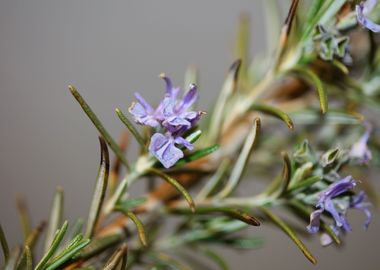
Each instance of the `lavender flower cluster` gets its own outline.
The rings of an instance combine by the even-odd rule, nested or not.
[[[371,221],[372,217],[370,209],[372,205],[368,202],[367,197],[364,191],[361,191],[356,194],[352,191],[358,183],[351,176],[347,176],[331,184],[325,189],[318,194],[319,198],[315,206],[317,209],[310,214],[310,223],[307,227],[308,231],[313,234],[318,232],[320,227],[321,217],[324,212],[329,213],[334,220],[334,223],[331,227],[335,234],[339,235],[341,229],[346,232],[351,232],[352,230],[346,216],[349,209],[355,209],[362,210],[367,217],[364,223],[364,228],[367,229]],[[371,161],[372,155],[367,144],[373,127],[369,123],[365,123],[365,132],[351,148],[349,152],[349,158],[354,161],[356,161],[360,164],[367,164]],[[330,236],[324,233],[321,238],[321,243],[325,246],[331,244],[332,240]]]
[[[189,150],[193,150],[193,145],[183,137],[185,133],[197,124],[204,112],[200,111],[192,111],[191,108],[198,98],[197,85],[191,84],[187,93],[181,98],[177,98],[180,91],[180,87],[174,87],[171,80],[163,74],[159,75],[164,81],[166,85],[166,92],[164,98],[155,109],[139,94],[135,92],[136,101],[130,106],[129,111],[133,116],[136,123],[154,128],[156,131],[151,138],[149,148],[150,153],[158,159],[165,168],[170,168],[180,159],[184,157],[182,146]]]

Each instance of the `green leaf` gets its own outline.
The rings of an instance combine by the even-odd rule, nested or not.
[[[193,132],[190,135],[185,138],[188,142],[193,143],[197,141],[200,137],[202,135],[202,131],[201,130],[197,130]]]
[[[196,208],[195,214],[200,215],[215,213],[221,213],[227,216],[241,221],[249,225],[254,226],[260,226],[260,222],[257,218],[252,215],[238,209],[229,208],[225,207],[208,207],[202,206]],[[182,208],[177,208],[169,210],[173,213],[180,214],[187,214],[189,210]]]
[[[113,246],[114,246],[121,241],[125,237],[122,232],[117,232],[117,233],[109,235],[107,235],[92,239],[91,243],[87,246],[81,251],[80,258],[86,259],[92,257]]]
[[[247,14],[242,14],[239,18],[237,37],[236,41],[235,50],[235,58],[237,59],[241,59],[241,67],[240,78],[245,79],[247,75],[247,69],[249,62],[249,51],[250,29],[250,22],[249,18]]]
[[[147,201],[147,198],[143,197],[139,198],[137,198],[124,200],[118,203],[117,206],[119,208],[124,210],[122,211],[131,211],[135,208],[143,204]]]
[[[313,124],[318,124],[322,123],[334,125],[338,124],[345,125],[356,125],[361,123],[363,120],[356,115],[341,111],[333,111],[329,110],[325,115],[321,116],[319,112],[315,110],[310,109],[306,109],[290,114],[294,122],[299,125],[304,124],[312,125]]]
[[[18,245],[16,248],[14,248],[10,254],[9,258],[5,265],[4,270],[15,270],[16,268],[19,257],[20,257],[21,249]]]
[[[121,264],[124,259],[125,261],[125,256],[127,253],[127,246],[128,245],[124,244],[114,252],[114,253],[111,257],[106,263],[104,267],[101,269],[106,270],[113,270],[118,268],[119,264]]]
[[[142,148],[142,149],[146,150],[146,143],[145,141],[133,124],[133,123],[129,121],[129,120],[118,107],[115,111],[120,120],[122,121],[131,133],[135,138]]]
[[[220,184],[221,186],[221,181],[226,173],[230,165],[230,161],[226,159],[224,159],[221,163],[214,175],[207,181],[205,185],[200,191],[197,196],[197,200],[201,200],[205,199],[211,195],[217,188]]]
[[[33,261],[31,251],[29,247],[27,246],[24,247],[25,252],[26,262],[25,269],[28,270],[32,270],[33,268]]]
[[[45,242],[44,252],[46,253],[48,249],[49,249],[54,238],[54,236],[57,230],[61,225],[63,215],[64,193],[62,187],[58,187],[55,194],[50,214],[49,223],[47,230]]]
[[[8,243],[7,241],[2,227],[0,223],[0,242],[2,249],[4,257],[4,260],[5,264],[6,264],[9,258],[10,254]]]
[[[272,106],[261,104],[253,104],[250,109],[251,110],[258,111],[275,117],[281,120],[287,125],[289,129],[293,129],[294,127],[293,121],[292,120],[289,115],[277,108]]]
[[[144,226],[137,216],[132,212],[128,211],[126,211],[122,208],[117,206],[115,208],[116,211],[120,211],[121,212],[129,218],[136,226],[141,244],[145,247],[147,246],[147,240],[145,231]]]
[[[188,192],[178,181],[166,174],[154,168],[149,168],[145,171],[148,173],[150,173],[156,175],[160,177],[174,187],[176,190],[182,194],[189,205],[190,208],[194,213],[195,209],[195,205],[193,200],[191,196]]]
[[[332,164],[336,161],[340,154],[340,150],[337,148],[333,149],[332,149],[323,154],[321,158],[321,165],[324,167],[326,167]]]
[[[180,270],[191,270],[191,268],[174,258],[168,255],[161,252],[159,253],[157,252],[153,252],[149,254],[153,259],[159,263],[172,268]]]
[[[297,191],[297,192],[300,190],[308,187],[311,186],[322,179],[322,177],[320,176],[313,176],[301,181],[300,181],[293,185],[288,189],[288,193],[289,193]]]
[[[241,64],[241,60],[237,60],[231,66],[219,96],[216,102],[213,113],[212,113],[209,131],[208,138],[208,142],[218,142],[220,134],[221,129],[223,124],[223,120],[225,115],[225,109],[226,105],[234,92],[236,91],[237,85],[238,76]]]
[[[309,83],[316,88],[317,92],[318,92],[321,110],[323,114],[327,112],[328,110],[328,101],[326,91],[322,82],[319,78],[317,74],[309,68],[297,66],[292,68],[289,72],[293,72],[300,75]]]
[[[123,151],[122,151],[114,140],[104,127],[98,118],[76,89],[75,87],[70,85],[69,89],[72,94],[82,108],[83,110],[90,119],[97,129],[102,136],[113,151],[117,157],[118,157],[128,170],[130,169],[130,168],[129,164],[124,155]]]
[[[69,222],[65,221],[60,229],[58,230],[57,231],[49,249],[48,250],[37,265],[35,269],[35,270],[39,270],[44,269],[44,268],[50,259],[54,254],[57,250],[59,246],[62,241],[63,237],[64,237],[68,227],[68,223]]]
[[[217,196],[219,198],[223,198],[229,195],[235,190],[241,179],[244,171],[248,162],[255,143],[258,132],[259,132],[261,123],[259,117],[254,120],[253,126],[246,139],[241,152],[237,160],[235,165],[232,170],[231,175],[226,185],[222,190]]]
[[[269,210],[263,207],[260,207],[260,210],[276,225],[286,234],[290,237],[290,238],[297,246],[311,263],[316,264],[317,262],[315,258],[291,228],[282,220],[276,215]]]
[[[107,145],[103,138],[99,137],[101,152],[101,157],[97,180],[93,196],[88,218],[86,232],[85,234],[86,238],[90,238],[93,236],[98,220],[104,199],[107,187],[108,182],[109,168],[109,155]]]
[[[24,198],[21,195],[17,197],[17,201],[16,202],[18,211],[19,219],[21,224],[24,241],[26,241],[28,236],[29,236],[31,228],[30,221],[30,217],[26,203]]]
[[[194,152],[187,156],[186,156],[178,161],[175,166],[177,167],[182,166],[188,163],[202,158],[214,152],[219,149],[219,145],[215,145],[208,147]]]
[[[280,196],[286,193],[289,185],[290,183],[292,172],[292,166],[291,161],[287,153],[285,152],[282,153],[283,159],[283,166],[281,184],[280,188],[279,195]]]
[[[38,240],[42,233],[45,226],[45,222],[43,220],[41,223],[30,232],[24,244],[30,248],[30,250],[33,250]]]
[[[203,254],[205,255],[218,265],[219,269],[224,270],[228,270],[229,268],[228,264],[227,263],[222,257],[212,250],[210,249],[203,248],[202,251]]]
[[[76,243],[71,245],[69,243],[69,248],[66,249],[60,253],[57,257],[52,260],[52,262],[47,265],[46,270],[49,270],[60,269],[61,266],[76,255],[86,246],[90,243],[91,239],[83,239]]]

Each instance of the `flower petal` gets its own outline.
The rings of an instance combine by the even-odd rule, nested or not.
[[[318,232],[319,231],[320,223],[320,218],[323,211],[322,209],[318,209],[314,211],[313,211],[310,216],[310,222],[308,226],[307,227],[308,232],[314,234]]]
[[[165,136],[159,133],[156,133],[152,136],[149,148],[150,153],[158,159],[165,168],[169,168],[173,166],[179,159],[183,157],[183,153],[179,148],[175,147],[173,138]]]
[[[377,24],[365,16],[370,11],[367,6],[366,8],[366,3],[370,1],[367,0],[366,2],[362,2],[358,5],[356,5],[356,13],[358,22],[364,27],[374,32],[380,32],[380,25]],[[371,6],[373,4],[371,0],[370,2]]]

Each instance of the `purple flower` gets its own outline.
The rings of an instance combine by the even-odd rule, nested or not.
[[[358,5],[356,5],[356,13],[358,22],[364,27],[374,32],[380,32],[380,25],[375,23],[366,16],[367,15],[371,12],[376,5],[377,4],[377,0],[365,0],[367,1],[363,1]]]
[[[372,128],[368,122],[364,125],[366,126],[366,130],[364,134],[360,138],[351,148],[349,155],[352,158],[360,160],[360,162],[368,164],[367,163],[372,159],[372,155],[367,145],[370,135]]]
[[[192,150],[194,146],[181,137],[175,137],[177,138],[172,137],[170,133],[164,135],[160,133],[155,133],[152,137],[149,147],[149,151],[160,161],[165,168],[169,168],[173,166],[176,162],[184,156],[182,150],[177,147],[176,144],[185,146],[187,149]]]
[[[316,205],[317,209],[310,214],[310,224],[306,227],[310,233],[315,233],[319,231],[321,214],[325,211],[329,212],[334,219],[335,223],[332,227],[336,234],[339,234],[339,229],[341,228],[347,232],[351,232],[352,230],[347,220],[346,215],[349,208],[363,210],[367,217],[363,228],[368,228],[372,216],[369,209],[371,205],[366,199],[365,193],[362,191],[356,195],[349,195],[349,201],[345,200],[339,200],[337,197],[342,194],[353,190],[356,185],[356,181],[350,176],[348,176],[328,186],[325,190],[321,192],[319,199]],[[329,245],[330,241],[324,234],[320,241],[325,245]]]
[[[342,227],[347,231],[351,231],[351,229],[346,218],[347,206],[342,203],[334,202],[332,199],[348,191],[352,190],[356,186],[356,181],[350,176],[348,176],[332,184],[325,190],[321,193],[318,201],[316,205],[318,209],[311,213],[310,220],[310,224],[306,227],[310,233],[315,233],[319,231],[320,221],[321,214],[325,211],[329,212],[335,221],[335,225],[338,227]]]
[[[364,191],[362,191],[358,194],[356,195],[351,198],[350,207],[351,208],[362,210],[365,214],[367,218],[364,224],[364,229],[368,229],[368,227],[371,221],[372,217],[372,215],[369,209],[372,205],[366,200],[366,196]]]
[[[191,84],[189,89],[182,99],[177,98],[181,88],[174,87],[171,80],[163,74],[159,76],[165,81],[166,91],[164,98],[155,109],[151,106],[137,93],[135,95],[137,102],[133,103],[129,109],[129,111],[133,116],[136,123],[143,125],[154,127],[157,132],[152,136],[149,147],[150,153],[154,156],[167,168],[173,166],[178,160],[184,156],[183,151],[176,146],[181,145],[189,150],[193,150],[193,145],[183,138],[184,133],[195,126],[204,112],[189,110],[198,98],[197,88],[195,84]]]

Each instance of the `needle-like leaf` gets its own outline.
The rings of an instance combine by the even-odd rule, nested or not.
[[[241,152],[232,170],[231,175],[226,185],[222,190],[217,196],[219,198],[223,198],[229,195],[235,190],[243,175],[243,173],[247,165],[257,137],[258,131],[259,133],[261,123],[259,117],[254,120],[253,126],[246,139]]]
[[[37,265],[35,269],[35,270],[39,270],[44,269],[47,263],[57,250],[65,235],[68,227],[68,223],[69,222],[65,221],[62,226],[56,233],[54,238],[49,249],[48,250]]]
[[[269,105],[261,104],[254,104],[251,106],[251,110],[253,110],[261,112],[275,117],[281,120],[287,125],[289,129],[293,129],[294,127],[293,121],[292,120],[289,115],[277,108]]]
[[[177,167],[182,166],[188,163],[202,158],[214,152],[219,149],[219,145],[215,145],[199,150],[196,151],[178,161],[175,166]]]
[[[31,228],[30,221],[30,217],[28,209],[24,198],[22,197],[24,196],[19,195],[16,201],[19,217],[22,229],[23,236],[25,241],[29,235]]]
[[[57,230],[61,225],[63,215],[63,211],[64,195],[62,187],[58,187],[55,194],[51,211],[46,235],[44,251],[46,253],[48,249],[49,249],[54,238],[55,234]]]
[[[232,65],[228,73],[220,94],[216,102],[214,110],[212,115],[210,124],[208,142],[218,142],[220,131],[222,127],[222,123],[225,115],[224,113],[226,105],[232,94],[236,91],[239,72],[241,64],[241,60],[236,60]]]
[[[170,176],[164,173],[157,169],[153,168],[149,168],[146,172],[158,176],[167,182],[171,185],[179,192],[182,194],[189,205],[190,208],[194,213],[195,209],[195,205],[193,200],[191,196],[185,188],[176,180]]]
[[[299,238],[295,233],[282,219],[266,208],[264,207],[260,207],[260,210],[276,225],[286,234],[291,238],[291,239],[297,246],[311,263],[316,264],[317,262],[315,258]]]
[[[90,238],[93,236],[98,220],[99,216],[102,206],[106,191],[107,187],[109,171],[109,155],[107,145],[103,138],[99,137],[101,152],[101,157],[97,180],[89,213],[87,224],[86,232],[85,234],[86,238]]]
[[[115,154],[122,162],[129,171],[130,168],[129,164],[125,157],[123,152],[108,132],[95,114],[90,107],[79,93],[75,87],[70,85],[69,88],[70,91],[79,104],[95,126],[99,132],[103,137],[112,150]]]
[[[138,233],[139,238],[141,243],[143,246],[147,246],[147,239],[145,231],[144,226],[137,216],[132,212],[131,211],[127,211],[121,207],[116,206],[115,209],[116,210],[121,212],[129,218],[136,226]]]
[[[102,270],[111,270],[118,269],[119,264],[121,264],[124,259],[125,261],[125,257],[127,253],[127,245],[125,244],[118,248],[108,261],[106,263]],[[122,267],[121,269],[123,269]]]
[[[300,76],[313,86],[314,86],[318,93],[320,103],[321,111],[324,115],[328,110],[328,100],[325,87],[324,86],[322,82],[319,78],[317,74],[309,68],[302,67],[296,66],[298,67],[294,67],[289,71],[300,75]]]
[[[142,149],[146,150],[146,143],[145,141],[136,128],[123,113],[118,107],[115,111],[120,120],[122,121],[131,133],[135,138],[142,148]]]
[[[10,255],[8,243],[6,238],[2,227],[0,223],[0,242],[2,249],[4,257],[5,265],[8,260]]]

